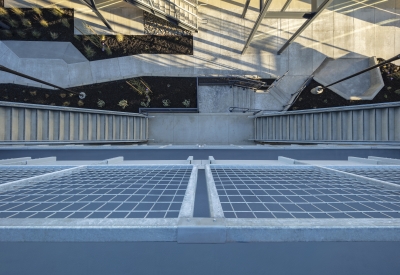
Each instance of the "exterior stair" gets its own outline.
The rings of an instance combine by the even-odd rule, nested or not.
[[[235,107],[244,108],[252,108],[253,104],[254,106],[254,102],[255,92],[253,91],[248,89],[244,89],[239,87],[232,87],[233,91],[233,104]]]
[[[255,142],[276,142],[299,143],[340,143],[363,144],[400,144],[400,102],[363,105],[295,111],[265,114],[261,114],[255,117]]]
[[[136,143],[147,142],[148,138],[148,117],[140,114],[86,109],[52,106],[6,102],[0,102],[0,145],[13,144],[72,144],[76,143],[81,144],[114,143]]]
[[[198,26],[197,7],[198,5],[197,0],[125,0],[126,2],[136,6],[161,18],[174,23],[181,27],[190,31],[197,32],[198,30]]]
[[[286,93],[283,92],[278,86],[279,85],[275,85],[269,90],[269,94],[271,95],[278,101],[282,104],[283,107],[285,105],[289,102],[290,98],[290,94]]]

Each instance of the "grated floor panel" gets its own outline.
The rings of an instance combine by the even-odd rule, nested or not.
[[[0,192],[0,218],[177,218],[179,213],[193,166],[181,166],[118,166],[90,167],[77,173],[50,180],[43,181],[11,191]]]
[[[292,167],[288,168],[265,166],[256,167],[211,165],[211,169],[224,213],[226,218],[400,218],[400,190],[389,190],[354,179],[348,179],[334,173],[322,172],[316,168],[306,167]]]

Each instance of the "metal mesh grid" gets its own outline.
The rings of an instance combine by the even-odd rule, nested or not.
[[[364,167],[366,166],[350,167],[342,166],[338,167],[337,166],[333,167],[328,167],[330,168],[350,173],[366,177],[384,181],[400,185],[400,166],[372,166]]]
[[[179,213],[193,166],[175,165],[168,166],[112,166],[90,167],[77,173],[50,180],[43,181],[11,191],[0,193],[0,218],[177,218]]]
[[[226,218],[400,218],[400,191],[390,190],[357,180],[345,178],[332,172],[322,172],[316,168],[303,166],[289,167],[253,166],[236,166],[210,165],[221,204]]]
[[[5,183],[36,176],[54,172],[66,169],[73,167],[71,166],[48,166],[44,167],[40,166],[0,166],[0,184],[4,184]]]

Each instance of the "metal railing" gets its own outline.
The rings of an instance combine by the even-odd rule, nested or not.
[[[312,109],[308,109],[292,111],[279,112],[272,114],[264,114],[260,117],[272,116],[281,115],[283,116],[297,114],[309,114],[316,113],[337,112],[343,111],[358,110],[377,109],[395,107],[400,107],[400,102],[389,102],[387,103],[366,104],[358,105],[345,106],[335,107],[322,108]]]
[[[139,108],[139,113],[142,114],[146,114],[151,112],[154,113],[197,113],[199,112],[198,108]]]
[[[239,107],[230,107],[229,110],[229,112],[242,112],[240,113],[252,112],[254,116],[255,115],[263,111],[264,110],[258,109],[245,108]]]
[[[251,79],[243,76],[231,75],[227,75],[229,76],[207,77],[198,77],[198,79],[200,78],[201,79],[199,83],[200,86],[217,85],[226,85],[239,87],[248,89],[257,90],[258,90],[264,87],[267,87],[267,83],[256,79]]]
[[[279,84],[279,83],[282,79],[282,78],[288,74],[289,70],[287,71],[283,74],[283,75],[279,77],[270,85],[266,91],[267,92],[275,86]]]
[[[304,83],[295,93],[291,94],[291,100],[290,98],[289,103],[283,106],[284,108],[283,112],[284,111],[287,111],[296,101],[298,97],[299,97],[301,93],[310,83],[313,79],[314,75],[311,75]]]
[[[168,18],[179,21],[182,27],[187,26],[189,30],[198,31],[198,15],[168,0],[158,0],[160,1],[164,1],[165,5],[164,7],[167,6],[173,7],[173,10],[175,10],[174,15],[169,14],[165,9],[164,10],[159,8],[155,5],[153,0],[124,0],[127,2],[133,4],[138,4],[142,7],[146,9],[150,12],[157,16],[157,13],[162,15]],[[184,18],[182,21],[180,15],[181,13],[185,14],[190,14],[194,18],[188,21]],[[193,4],[191,1],[181,0],[190,5],[196,10],[198,5],[197,0]],[[178,8],[179,12],[176,11]]]

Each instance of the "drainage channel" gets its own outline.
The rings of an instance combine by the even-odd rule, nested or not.
[[[210,217],[210,213],[208,197],[207,188],[206,178],[204,169],[198,169],[198,174],[196,192],[195,198],[194,213],[193,217]]]

